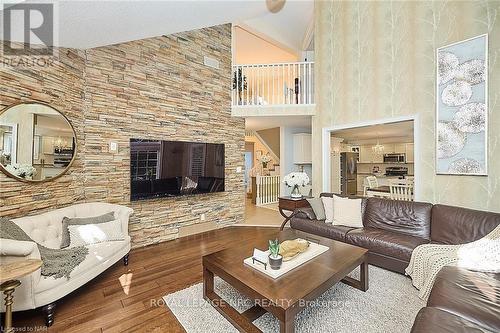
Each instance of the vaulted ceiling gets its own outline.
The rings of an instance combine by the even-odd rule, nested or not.
[[[56,28],[58,35],[54,44],[59,46],[85,49],[174,33],[227,23],[243,24],[263,33],[289,47],[297,50],[301,49],[304,38],[310,28],[313,17],[313,0],[300,1],[294,0],[286,0],[282,9],[275,13],[271,12],[269,5],[284,0],[243,0],[209,1],[205,0],[191,1],[60,1],[48,0],[55,4],[57,21]],[[14,32],[13,36],[23,36],[20,32]],[[24,3],[37,1],[17,1]]]

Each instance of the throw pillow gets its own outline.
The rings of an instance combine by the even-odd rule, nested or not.
[[[333,221],[332,225],[339,225],[352,227],[357,228],[363,228],[362,215],[362,199],[353,199],[345,198],[334,196],[333,201],[333,210],[334,214]]]
[[[309,203],[312,209],[313,210],[317,220],[325,220],[326,218],[324,206],[322,201],[321,198],[308,198],[310,199],[306,199]]]
[[[115,221],[114,212],[110,212],[102,215],[92,217],[80,218],[72,218],[64,217],[62,223],[62,227],[61,244],[60,248],[67,248],[70,244],[70,235],[68,227],[70,225],[77,225],[96,224],[108,222]]]
[[[324,207],[325,217],[325,223],[331,223],[333,222],[334,214],[334,209],[333,198],[331,197],[321,197],[322,202]]]
[[[120,221],[114,220],[116,221],[107,222],[96,224],[74,225],[69,225],[68,227],[71,241],[70,246],[73,247],[79,246],[83,246],[109,241],[113,241],[124,240],[124,235],[123,235]]]

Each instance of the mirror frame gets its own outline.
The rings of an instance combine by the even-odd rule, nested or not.
[[[8,177],[16,180],[22,182],[32,184],[39,184],[55,180],[64,175],[68,172],[76,158],[78,150],[78,144],[77,133],[73,125],[64,113],[61,112],[61,111],[45,102],[36,100],[30,100],[28,101],[23,101],[15,103],[4,108],[0,112],[0,116],[12,108],[21,105],[43,105],[52,109],[56,111],[64,118],[71,128],[74,134],[75,148],[73,156],[71,160],[65,169],[61,173],[56,176],[49,178],[41,180],[33,180],[17,177],[6,170],[0,162],[0,170]]]

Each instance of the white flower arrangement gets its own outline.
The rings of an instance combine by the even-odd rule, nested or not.
[[[262,163],[266,163],[266,164],[270,162],[272,159],[269,154],[264,154],[266,155],[261,155],[259,159],[260,162]]]
[[[301,186],[305,186],[309,184],[310,180],[308,176],[305,172],[292,172],[287,175],[283,178],[283,182],[289,187]]]
[[[5,167],[6,170],[13,175],[19,177],[19,178],[30,179],[35,175],[36,175],[36,170],[32,165],[28,164],[20,164],[14,163],[16,164],[10,164]]]

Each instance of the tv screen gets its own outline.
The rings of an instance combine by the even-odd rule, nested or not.
[[[224,144],[152,140],[130,139],[130,156],[131,194],[131,201],[159,197],[170,197],[195,194],[221,192],[225,191],[225,149]]]

